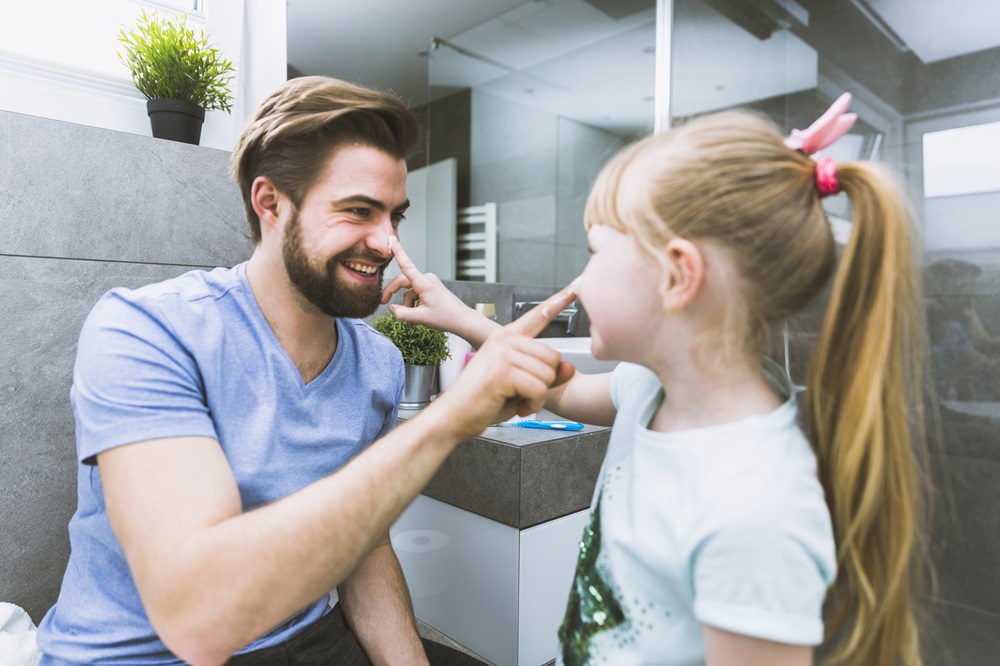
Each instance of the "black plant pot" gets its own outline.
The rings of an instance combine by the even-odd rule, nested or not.
[[[185,101],[168,99],[152,99],[147,101],[147,112],[150,119],[153,137],[199,145],[206,110],[196,105]]]

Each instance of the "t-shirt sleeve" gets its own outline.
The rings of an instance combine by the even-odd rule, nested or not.
[[[623,362],[618,364],[612,372],[611,393],[612,402],[616,409],[621,409],[621,404],[634,394],[642,394],[646,389],[645,384],[651,380],[658,382],[652,372],[641,366],[631,363]]]
[[[700,623],[731,632],[782,643],[801,645],[819,645],[823,639],[822,605],[835,571],[832,542],[822,530],[792,529],[779,522],[764,525],[748,523],[722,528],[706,539],[692,558],[692,576],[694,591],[694,613]]]
[[[71,394],[76,422],[78,459],[85,464],[94,464],[96,454],[122,445],[164,437],[193,436],[216,437],[195,359],[152,304],[138,302],[130,297],[127,290],[112,290],[101,299],[85,321],[79,338]]]

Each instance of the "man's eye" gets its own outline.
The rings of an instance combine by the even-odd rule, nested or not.
[[[391,216],[391,220],[393,224],[398,226],[402,221],[406,219],[405,214],[401,213],[395,213]]]
[[[346,211],[355,216],[363,218],[367,218],[370,214],[370,210],[366,208],[352,208]]]

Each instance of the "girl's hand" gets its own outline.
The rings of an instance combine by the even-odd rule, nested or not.
[[[407,255],[396,237],[390,237],[390,244],[394,257],[402,273],[394,278],[383,290],[381,302],[386,304],[396,292],[404,288],[403,304],[393,304],[388,307],[398,320],[408,323],[421,324],[440,330],[452,332],[478,348],[492,332],[499,329],[499,325],[481,315],[465,304],[444,286],[440,279],[432,273],[422,273]]]

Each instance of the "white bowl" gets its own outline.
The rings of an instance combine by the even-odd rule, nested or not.
[[[538,340],[559,352],[564,360],[569,361],[576,367],[577,371],[586,374],[598,374],[612,371],[617,365],[619,361],[606,361],[595,359],[591,353],[591,337],[556,337],[554,338],[538,338]]]

